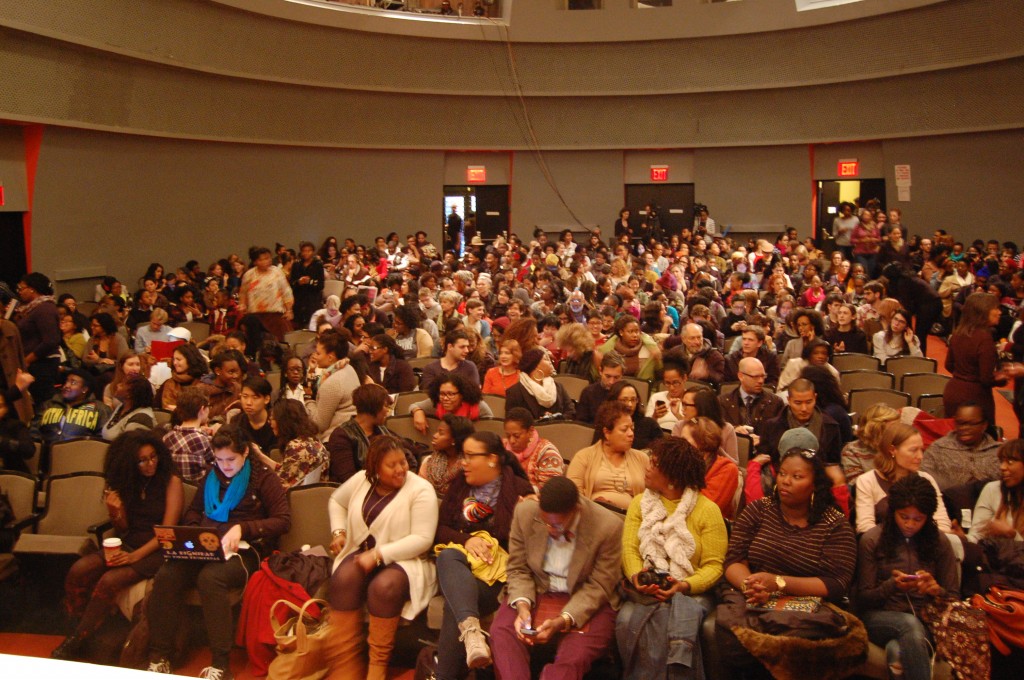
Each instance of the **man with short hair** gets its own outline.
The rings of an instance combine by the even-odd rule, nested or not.
[[[444,346],[441,358],[425,366],[420,381],[420,390],[428,392],[435,381],[444,373],[458,373],[472,383],[477,385],[481,384],[478,367],[466,359],[470,350],[470,339],[468,333],[462,329],[457,329],[447,333],[444,338]]]
[[[724,379],[727,383],[739,380],[740,363],[745,358],[754,358],[759,360],[765,374],[764,386],[774,390],[778,383],[780,373],[778,354],[766,346],[766,332],[763,326],[756,325],[748,325],[742,332],[740,347],[725,357]]]
[[[92,377],[82,369],[72,369],[66,373],[64,383],[59,392],[41,408],[40,433],[48,444],[83,437],[99,436],[102,429],[111,416],[111,409],[92,394]]]
[[[576,407],[576,419],[581,422],[593,423],[598,408],[607,398],[612,387],[623,378],[625,367],[625,360],[617,353],[612,351],[602,357],[599,374],[599,381],[589,385],[582,391]]]
[[[873,280],[865,284],[863,288],[863,303],[857,308],[857,326],[864,331],[869,340],[881,327],[879,305],[885,294],[885,288],[879,281]]]
[[[723,410],[723,416],[726,421],[733,425],[737,433],[753,435],[756,444],[759,439],[755,433],[765,421],[769,421],[777,417],[785,408],[785,402],[778,396],[764,389],[767,382],[767,373],[761,361],[754,357],[743,357],[737,363],[737,377],[740,383],[739,387],[719,399]]]
[[[724,357],[720,351],[712,345],[711,341],[705,338],[704,329],[701,325],[694,323],[688,323],[683,327],[682,342],[686,357],[690,365],[690,379],[703,381],[718,385],[723,381],[725,361]]]
[[[214,462],[210,436],[202,429],[207,423],[209,416],[209,400],[204,392],[198,387],[190,386],[181,390],[177,396],[175,411],[179,424],[165,434],[163,440],[170,450],[179,474],[185,482],[199,483]]]
[[[541,488],[538,500],[525,500],[515,508],[510,535],[505,606],[500,606],[490,629],[495,669],[501,678],[530,678],[531,647],[556,641],[557,651],[554,660],[541,672],[544,678],[583,678],[596,660],[605,654],[615,638],[615,611],[620,600],[616,586],[622,575],[622,521],[614,513],[581,496],[574,483],[565,477],[553,477]],[[524,629],[537,631],[529,635]]]

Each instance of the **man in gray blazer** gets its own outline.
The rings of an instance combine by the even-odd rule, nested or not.
[[[532,500],[522,502],[515,511],[511,529],[505,606],[500,607],[490,630],[494,662],[499,678],[525,678],[530,676],[530,648],[557,640],[558,649],[554,661],[545,668],[544,678],[578,679],[588,672],[593,662],[605,654],[614,641],[615,610],[619,603],[616,586],[622,575],[621,558],[623,521],[619,516],[580,496],[576,486],[565,477],[555,477],[542,488],[539,502]]]

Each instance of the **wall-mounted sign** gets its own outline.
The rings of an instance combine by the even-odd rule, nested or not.
[[[895,165],[895,181],[897,187],[909,187],[912,185],[911,174],[911,166],[908,164],[901,164],[899,165]]]
[[[486,182],[486,166],[467,166],[466,177],[467,183],[482,183]]]
[[[842,178],[859,177],[859,161],[856,159],[840,159],[837,164],[837,175]]]
[[[668,176],[669,166],[665,165],[652,165],[650,168],[650,176],[652,182],[664,182],[668,181]]]

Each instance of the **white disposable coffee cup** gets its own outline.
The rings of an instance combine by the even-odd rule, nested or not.
[[[122,539],[114,537],[104,539],[103,544],[104,557],[107,564],[110,565],[114,556],[121,552],[122,548]]]

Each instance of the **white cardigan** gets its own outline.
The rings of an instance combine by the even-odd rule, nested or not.
[[[876,526],[875,513],[875,505],[888,495],[880,486],[877,470],[871,470],[857,477],[856,482],[856,531],[859,536]],[[919,476],[928,481],[934,488],[939,502],[933,517],[941,532],[947,533],[951,532],[951,523],[946,510],[939,487],[932,476],[924,472],[918,472]]]
[[[402,617],[410,621],[424,610],[437,589],[436,569],[433,560],[429,559],[438,522],[438,504],[435,490],[427,480],[410,471],[403,486],[372,523],[376,544],[385,564],[397,563],[407,574],[410,586],[410,600],[403,606]],[[357,551],[370,532],[362,517],[362,504],[371,488],[363,471],[359,471],[333,492],[328,504],[331,530],[344,529],[348,532],[346,544],[335,560],[333,569],[337,568],[345,557]]]

